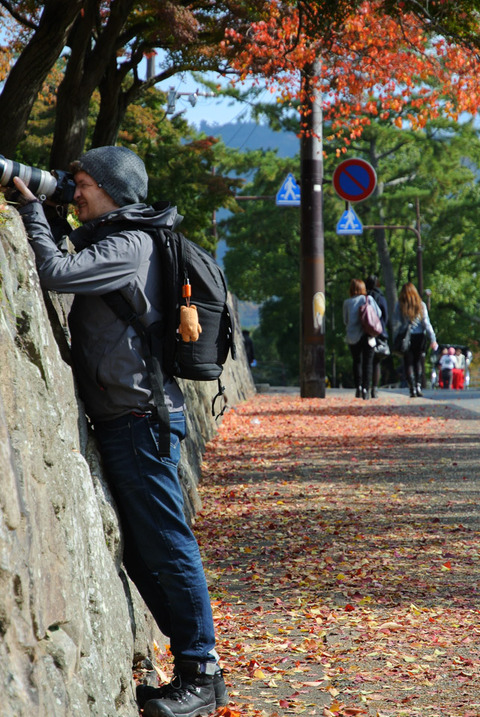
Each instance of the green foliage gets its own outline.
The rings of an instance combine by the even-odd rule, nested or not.
[[[422,132],[399,131],[379,121],[367,129],[361,140],[357,140],[348,156],[361,156],[376,163],[379,190],[376,196],[354,207],[364,225],[381,224],[415,226],[415,200],[420,199],[424,287],[432,291],[431,317],[440,341],[471,344],[477,330],[480,298],[477,286],[480,257],[477,246],[476,218],[479,210],[480,195],[476,168],[480,161],[480,141],[474,127],[441,121],[431,124]],[[299,209],[278,207],[270,200],[243,202],[238,213],[226,221],[224,226],[229,248],[225,258],[227,276],[232,290],[242,299],[263,303],[257,339],[259,363],[277,361],[288,370],[287,383],[298,377],[300,292],[299,266],[300,234]],[[378,252],[372,230],[357,236],[336,236],[335,227],[346,206],[336,195],[330,181],[339,160],[333,147],[329,147],[325,164],[324,204],[326,323],[326,366],[329,377],[335,371],[347,386],[351,372],[351,359],[345,340],[342,310],[351,277],[364,278],[372,273],[382,276]],[[300,160],[281,160],[273,153],[250,153],[249,158],[254,174],[244,192],[249,195],[275,195],[288,171],[300,177]],[[387,230],[387,243],[398,287],[408,280],[417,281],[417,240],[413,231]]]
[[[255,342],[258,346],[259,366],[257,372],[272,373],[269,383],[279,376],[284,384],[298,379],[298,326],[299,304],[299,243],[300,239],[299,208],[275,207],[273,199],[289,171],[298,175],[298,160],[278,158],[274,152],[256,151],[245,153],[243,170],[254,172],[252,179],[242,192],[245,196],[272,197],[268,199],[253,199],[239,202],[239,211],[223,223],[221,228],[226,234],[229,249],[224,258],[225,269],[230,289],[241,299],[261,303],[261,331],[255,333]]]
[[[216,251],[213,217],[221,206],[232,210],[231,216],[219,225],[219,233],[229,241],[225,264],[230,289],[241,299],[262,304],[260,329],[254,333],[260,366],[287,383],[298,380],[299,362],[300,272],[300,210],[275,206],[273,199],[289,171],[300,179],[300,159],[281,159],[273,152],[228,150],[222,142],[194,131],[180,115],[170,121],[165,114],[165,94],[152,88],[128,108],[118,142],[130,147],[145,160],[150,178],[149,201],[168,200],[186,217],[182,225],[186,234],[210,250]],[[361,156],[375,164],[379,182],[376,196],[354,207],[363,224],[415,225],[415,199],[420,200],[424,286],[432,291],[431,317],[440,341],[470,344],[478,326],[479,296],[477,285],[480,256],[477,245],[477,222],[480,200],[477,171],[480,161],[480,142],[474,126],[439,120],[428,125],[424,131],[397,130],[379,119],[364,131],[362,138],[352,142],[348,156]],[[330,185],[333,172],[340,160],[334,144],[330,144],[325,158],[324,211],[326,286],[326,373],[342,375],[347,382],[352,362],[344,338],[342,308],[350,278],[382,273],[373,232],[367,230],[360,236],[336,236],[335,227],[345,207]],[[50,78],[31,115],[28,134],[19,146],[15,159],[34,166],[47,167],[54,117],[52,98],[57,80]],[[417,251],[415,234],[407,230],[388,230],[386,240],[397,286],[410,279],[417,280]],[[294,129],[294,116],[290,107],[278,112],[259,106],[257,112],[276,117],[275,126]],[[245,196],[268,196],[272,199],[236,201],[234,197],[242,185]],[[91,136],[100,99],[94,94],[89,127]],[[64,66],[60,62],[54,73],[61,73]]]

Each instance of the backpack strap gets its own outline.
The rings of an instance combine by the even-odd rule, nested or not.
[[[105,294],[101,297],[118,318],[122,320],[133,328],[141,340],[144,351],[144,357],[151,384],[156,417],[162,430],[159,433],[159,445],[158,449],[159,455],[168,457],[170,453],[170,423],[169,412],[165,402],[163,375],[160,361],[156,354],[151,348],[152,337],[142,323],[119,289]]]
[[[217,393],[212,400],[212,415],[216,420],[223,416],[228,406],[228,401],[227,397],[225,393],[225,387],[221,381],[218,377],[218,389]],[[217,415],[215,407],[216,402],[218,398],[223,398],[224,403],[223,407]]]

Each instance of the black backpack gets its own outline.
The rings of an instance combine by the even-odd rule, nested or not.
[[[181,378],[202,381],[218,380],[218,392],[212,402],[212,415],[216,415],[215,407],[216,399],[224,393],[225,389],[220,380],[224,364],[230,351],[234,360],[236,356],[233,315],[227,300],[228,294],[226,282],[223,272],[211,255],[201,247],[186,238],[182,233],[163,228],[141,226],[150,233],[160,251],[162,271],[163,303],[162,311],[164,319],[161,323],[146,327],[141,322],[128,301],[119,290],[101,296],[118,317],[132,325],[144,344],[150,378],[159,420],[167,425],[168,412],[165,406],[163,390],[163,371],[168,375]],[[177,330],[180,323],[180,306],[188,304],[188,300],[184,296],[184,286],[191,286],[191,301],[197,308],[202,332],[196,342],[184,342]],[[168,456],[169,447],[165,446],[165,452]]]

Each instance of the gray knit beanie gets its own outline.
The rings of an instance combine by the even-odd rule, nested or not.
[[[119,207],[141,202],[146,198],[148,189],[148,178],[143,161],[133,152],[126,147],[118,146],[105,146],[92,149],[85,153],[75,164],[78,169],[86,172],[103,188]]]

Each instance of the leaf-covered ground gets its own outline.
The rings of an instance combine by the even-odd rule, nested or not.
[[[478,416],[421,398],[413,401],[402,394],[384,393],[378,401],[361,402],[344,392],[319,400],[277,395],[258,396],[228,413],[205,456],[201,491],[203,506],[195,525],[211,590],[220,651],[232,702],[219,713],[229,717],[293,715],[404,717],[478,717],[480,713],[480,588],[478,584],[480,536]]]

